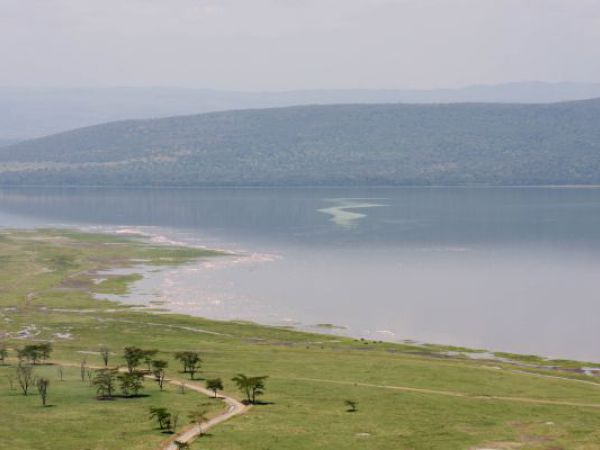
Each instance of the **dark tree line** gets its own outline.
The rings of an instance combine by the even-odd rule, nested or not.
[[[44,343],[34,344],[27,345],[22,348],[17,350],[17,355],[20,361],[26,360],[35,365],[41,362],[46,362],[50,355],[52,351],[52,345],[49,341]]]

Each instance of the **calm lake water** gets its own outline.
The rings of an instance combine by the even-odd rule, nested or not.
[[[0,189],[0,225],[8,227],[72,226],[121,232],[144,232],[154,241],[176,241],[238,251],[239,256],[202,261],[177,270],[166,269],[141,281],[127,301],[134,303],[157,301],[176,311],[220,319],[241,319],[309,328],[326,323],[344,327],[337,332],[376,339],[420,341],[600,361],[600,189],[516,188],[494,189],[383,189],[214,189],[198,190],[36,189]]]

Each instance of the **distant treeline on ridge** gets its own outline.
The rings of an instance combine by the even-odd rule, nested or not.
[[[79,129],[0,148],[0,185],[203,186],[417,185],[537,185],[600,184],[600,99],[548,104],[467,104],[411,105],[407,104],[306,106],[221,112],[147,120],[122,121]]]

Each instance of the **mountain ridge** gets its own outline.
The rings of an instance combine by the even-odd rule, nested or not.
[[[459,88],[420,89],[323,89],[262,92],[228,91],[209,89],[151,87],[79,88],[20,88],[0,87],[0,142],[23,140],[48,135],[67,130],[118,120],[154,118],[219,111],[323,104],[436,103],[477,102],[528,103],[544,103],[600,97],[600,83],[575,83],[514,82],[495,85],[476,85]]]
[[[218,112],[156,119],[118,121],[74,130],[0,148],[0,185],[175,186],[416,185],[513,185],[600,184],[600,99],[547,104],[499,104],[479,103],[439,104],[320,105]]]

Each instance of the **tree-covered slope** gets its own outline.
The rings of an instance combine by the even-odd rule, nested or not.
[[[76,130],[0,148],[0,184],[11,184],[204,186],[209,185],[324,185],[375,184],[381,185],[540,184],[600,184],[600,100],[583,101],[538,105],[494,104],[396,105],[331,105],[223,112],[161,119],[117,122]]]

